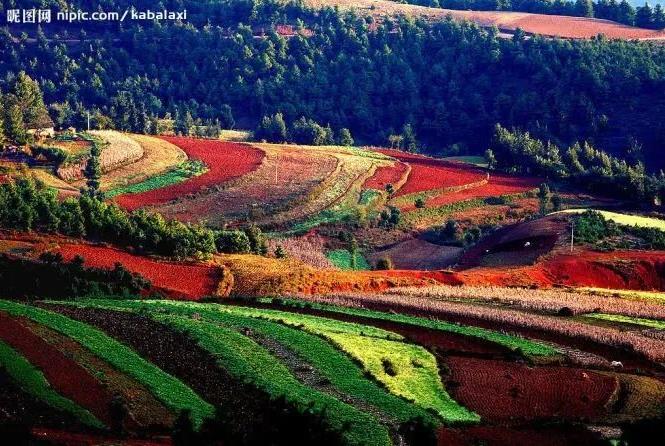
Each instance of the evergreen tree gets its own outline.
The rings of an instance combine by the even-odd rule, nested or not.
[[[219,124],[223,129],[233,129],[235,126],[235,120],[232,112],[232,108],[227,104],[223,104],[220,109],[220,113]]]
[[[539,187],[539,192],[538,190],[537,196],[539,200],[540,210],[540,215],[546,215],[548,206],[550,199],[550,188],[546,183],[542,183]]]
[[[645,5],[637,8],[635,16],[635,26],[643,28],[653,28],[654,23],[653,11],[647,2]]]
[[[86,179],[87,190],[85,192],[90,198],[102,198],[102,194],[100,190],[101,169],[100,162],[101,149],[99,144],[96,141],[92,146],[88,160],[85,168],[84,175]]]
[[[575,9],[576,15],[583,17],[594,17],[594,9],[592,0],[576,0],[575,5]]]
[[[404,149],[409,152],[417,152],[418,148],[416,136],[411,124],[408,123],[404,125],[402,133],[403,143]]]
[[[661,29],[665,28],[665,11],[661,5],[662,4],[656,4],[653,14],[653,27],[656,29]]]
[[[618,8],[617,17],[617,21],[629,25],[633,25],[635,21],[635,10],[626,0],[622,0]]]
[[[13,105],[11,102],[6,112],[5,123],[5,132],[8,139],[20,145],[26,144],[28,140],[28,137],[23,118],[23,114],[19,105],[15,103]]]
[[[346,128],[342,128],[339,133],[338,142],[339,145],[346,146],[352,146],[354,143],[350,130]]]

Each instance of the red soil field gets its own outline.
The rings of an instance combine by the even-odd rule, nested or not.
[[[148,440],[140,439],[123,438],[121,439],[81,433],[75,433],[39,427],[31,430],[34,438],[43,440],[48,444],[53,444],[71,446],[110,446],[114,445],[133,446],[169,446],[173,443],[170,438],[157,438]]]
[[[438,433],[438,446],[475,446],[481,444],[486,444],[494,446],[560,446],[597,444],[597,439],[592,433],[582,427],[574,427],[569,425],[546,427],[511,427],[486,425],[488,426],[474,426],[462,429],[446,428],[441,428]]]
[[[523,193],[536,188],[542,181],[535,178],[514,177],[506,175],[491,173],[488,183],[477,187],[456,192],[445,193],[431,199],[426,202],[427,207],[437,207],[456,202],[478,198],[494,197],[503,195]]]
[[[183,182],[147,192],[136,194],[125,194],[114,199],[122,207],[129,210],[166,203],[181,197],[199,192],[207,188],[212,187],[242,176],[258,168],[264,157],[264,152],[247,144],[182,137],[169,137],[163,136],[161,138],[181,148],[190,159],[199,160],[205,163],[209,169],[206,173],[189,179]]]
[[[456,386],[448,386],[455,400],[477,413],[485,420],[504,422],[518,422],[522,420],[547,419],[555,418],[572,420],[585,419],[596,419],[606,414],[605,405],[618,386],[618,381],[613,377],[579,369],[564,367],[528,367],[527,365],[497,360],[450,356],[444,360],[450,371],[450,380],[460,384]]]
[[[18,319],[13,318],[4,313],[0,312],[0,339],[22,354],[29,362],[41,371],[54,389],[63,396],[70,399],[91,412],[99,419],[108,424],[111,419],[109,410],[112,397],[101,383],[86,370],[54,347],[49,344],[20,323]]]
[[[604,253],[591,251],[577,251],[569,254],[560,254],[538,265],[544,273],[553,282],[571,286],[583,286],[609,288],[647,290],[665,290],[665,252],[661,251],[642,252],[638,251],[617,251]]]
[[[373,176],[367,179],[363,186],[364,189],[368,189],[385,190],[386,184],[391,184],[394,186],[400,181],[408,169],[408,165],[401,162],[397,162],[392,166],[382,166],[377,168]]]
[[[467,11],[425,7],[385,0],[306,0],[306,3],[314,7],[337,6],[341,8],[354,8],[360,11],[380,18],[384,16],[405,15],[431,20],[440,20],[450,17],[456,21],[466,20],[474,22],[481,26],[486,27],[496,26],[501,31],[511,32],[519,28],[530,34],[541,34],[547,36],[576,39],[592,38],[601,33],[611,39],[619,39],[660,40],[665,39],[665,33],[660,30],[653,30],[633,27],[606,20],[592,18],[499,11]]]
[[[86,266],[102,268],[113,268],[116,262],[120,262],[123,266],[132,272],[137,273],[149,280],[155,288],[166,293],[171,298],[195,300],[215,292],[219,279],[219,270],[215,267],[192,264],[161,261],[141,256],[134,255],[115,248],[82,244],[62,244],[57,251],[61,253],[65,260],[71,260],[77,255],[84,257]]]
[[[410,164],[412,169],[406,182],[395,195],[396,197],[408,194],[437,189],[458,187],[482,181],[486,178],[486,174],[482,171],[472,166],[438,160],[419,155],[409,153],[390,149],[377,149],[376,151],[395,158],[402,162]]]

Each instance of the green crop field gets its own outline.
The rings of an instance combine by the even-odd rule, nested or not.
[[[212,416],[214,411],[212,406],[201,399],[192,390],[177,379],[166,373],[141,357],[134,351],[91,326],[50,311],[13,302],[0,300],[0,311],[4,311],[12,315],[25,317],[63,334],[78,342],[93,353],[119,370],[133,377],[148,388],[162,401],[168,406],[177,411],[190,410],[194,421],[199,426],[204,419]]]
[[[315,309],[381,320],[389,321],[418,326],[425,328],[467,336],[498,344],[511,350],[518,351],[527,356],[559,356],[560,354],[557,350],[547,345],[527,339],[473,326],[465,326],[437,320],[421,318],[402,314],[388,313],[364,309],[344,307],[307,302],[306,305]],[[288,306],[300,307],[305,304],[301,301],[280,299],[281,303]],[[263,299],[262,302],[272,302],[272,299]]]

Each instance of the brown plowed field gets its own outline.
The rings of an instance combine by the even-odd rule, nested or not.
[[[465,20],[474,22],[481,26],[486,27],[496,26],[499,30],[511,32],[519,28],[530,34],[538,34],[555,37],[578,39],[587,39],[602,34],[611,39],[665,40],[665,32],[633,27],[606,20],[589,18],[526,13],[520,12],[475,11],[450,10],[438,8],[431,8],[385,0],[305,0],[310,5],[316,7],[332,7],[337,6],[341,8],[352,9],[380,18],[388,16],[403,15],[425,18],[431,20],[441,20],[449,16],[456,20]]]

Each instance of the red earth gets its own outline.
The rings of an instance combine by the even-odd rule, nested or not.
[[[205,173],[182,182],[154,190],[136,194],[125,194],[115,198],[116,202],[125,209],[134,210],[143,207],[163,204],[188,195],[193,194],[242,176],[256,169],[264,159],[264,152],[247,144],[212,140],[199,139],[184,137],[173,137],[161,136],[161,138],[181,148],[191,160],[199,160],[205,163],[209,170]]]
[[[0,311],[0,339],[5,342],[22,355],[34,366],[42,372],[49,383],[59,394],[73,401],[88,410],[103,422],[108,424],[111,419],[109,410],[112,397],[103,385],[85,369],[45,341],[15,319]]]
[[[472,166],[463,164],[438,160],[424,156],[390,149],[376,149],[376,151],[395,158],[402,162],[410,164],[412,169],[406,182],[395,194],[396,197],[403,195],[437,189],[460,187],[483,181],[486,177],[486,173],[479,169]]]
[[[362,188],[369,189],[384,190],[387,184],[396,185],[404,176],[408,169],[408,165],[401,162],[397,162],[392,166],[382,166],[377,168],[373,176],[367,179]]]
[[[478,198],[495,197],[503,195],[523,193],[535,188],[543,181],[535,178],[515,177],[502,174],[491,173],[487,184],[472,188],[463,190],[457,192],[445,193],[428,200],[425,204],[429,207],[437,207],[456,202]]]
[[[497,360],[450,356],[444,360],[450,372],[449,389],[456,401],[477,413],[485,420],[497,422],[517,422],[521,420],[548,419],[565,419],[569,420],[596,419],[606,414],[605,405],[617,388],[618,382],[614,377],[595,373],[587,370],[564,367],[532,367],[522,364]],[[457,385],[451,386],[452,381]]]
[[[113,268],[116,262],[120,263],[131,272],[136,273],[151,281],[152,285],[172,298],[181,299],[195,300],[207,295],[212,295],[216,290],[220,276],[219,268],[200,264],[180,263],[162,261],[147,257],[134,255],[116,248],[83,244],[61,244],[57,251],[62,254],[65,260],[70,261],[77,255],[83,256],[86,266],[101,268]]]

